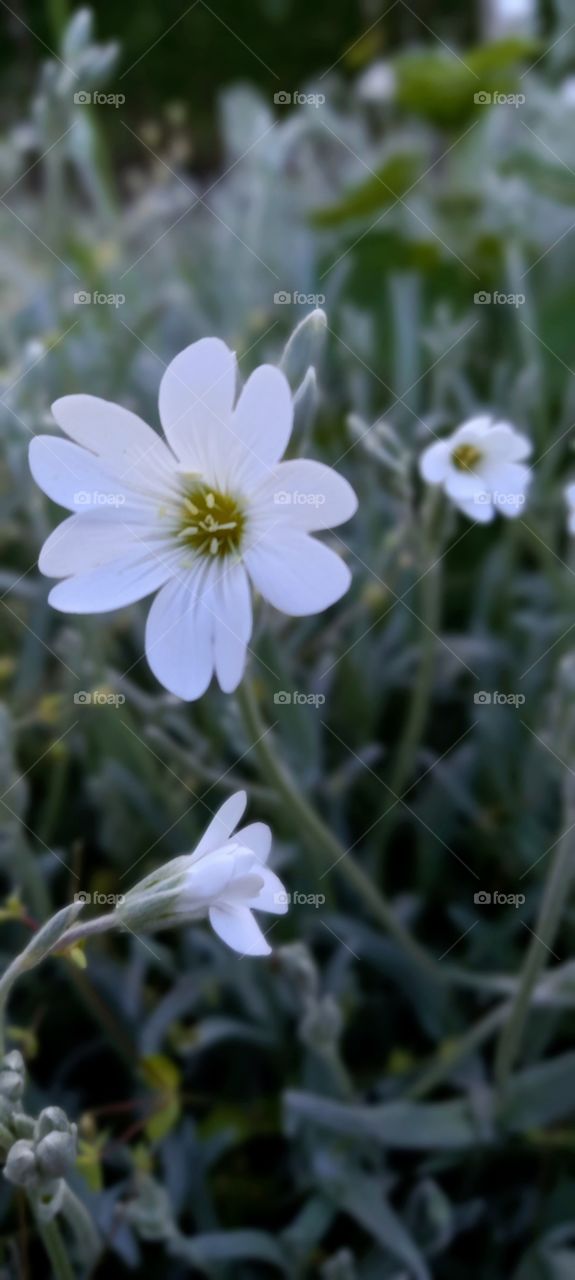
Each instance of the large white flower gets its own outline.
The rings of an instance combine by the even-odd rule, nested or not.
[[[158,591],[146,623],[146,654],[153,672],[166,688],[188,701],[203,695],[214,672],[224,692],[234,691],[242,677],[252,626],[249,580],[273,606],[294,617],[322,611],[339,599],[350,585],[350,571],[340,557],[311,534],[347,521],[356,509],[356,498],[348,482],[322,463],[300,460],[280,461],[290,438],[293,415],[292,396],[285,376],[278,368],[264,364],[249,377],[235,405],[236,357],[219,338],[206,338],[189,346],[168,365],[160,386],[159,410],[167,444],[133,412],[94,396],[66,396],[51,406],[55,419],[71,440],[39,435],[29,446],[33,478],[50,498],[75,513],[55,529],[42,548],[39,564],[44,575],[65,579],[50,591],[49,603],[67,613],[97,613],[117,609]]]
[[[531,470],[522,463],[529,456],[532,447],[529,440],[508,423],[494,421],[489,417],[483,416],[469,420],[457,429],[449,439],[432,444],[425,450],[420,459],[420,469],[423,479],[429,483],[442,486],[445,492],[462,512],[471,519],[483,523],[490,523],[497,511],[510,518],[518,516],[525,501],[526,491],[531,478]]]
[[[244,955],[262,955],[271,953],[271,949],[253,915],[253,910],[279,914],[287,913],[288,897],[280,880],[266,865],[271,845],[271,832],[267,825],[257,822],[235,831],[246,806],[246,792],[238,792],[229,798],[219,809],[194,852],[175,858],[137,884],[116,908],[117,916],[132,928],[157,929],[185,924],[207,916],[216,933],[232,948]]]

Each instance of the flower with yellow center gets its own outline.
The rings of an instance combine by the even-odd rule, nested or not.
[[[420,472],[425,482],[442,486],[447,495],[463,513],[476,522],[485,523],[492,521],[497,510],[507,517],[516,517],[522,510],[530,478],[530,468],[522,464],[531,452],[531,443],[509,424],[496,422],[486,416],[469,420],[457,429],[450,439],[431,444],[423,453],[420,460]]]
[[[218,338],[206,338],[185,349],[167,367],[160,386],[159,410],[166,441],[132,412],[93,396],[71,395],[53,404],[54,418],[69,439],[45,435],[31,441],[30,464],[35,480],[52,500],[74,513],[49,536],[40,553],[40,570],[61,580],[49,594],[52,607],[71,613],[98,613],[123,607],[157,591],[148,616],[145,645],[148,662],[162,685],[189,701],[203,695],[214,673],[225,693],[234,690],[242,678],[252,626],[250,582],[273,606],[296,617],[322,611],[339,599],[350,585],[350,572],[340,557],[313,535],[348,520],[356,509],[356,498],[348,482],[322,463],[300,460],[281,461],[292,431],[293,407],[290,388],[281,370],[264,364],[249,377],[236,403],[236,365],[234,353]]]

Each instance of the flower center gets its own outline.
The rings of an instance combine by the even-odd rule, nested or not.
[[[464,443],[457,447],[452,453],[451,457],[453,464],[457,470],[462,471],[472,472],[482,458],[482,453],[475,445]]]
[[[206,556],[223,557],[239,549],[245,526],[245,516],[235,498],[228,494],[224,494],[194,480],[194,483],[185,489],[180,514],[179,540],[197,552]]]

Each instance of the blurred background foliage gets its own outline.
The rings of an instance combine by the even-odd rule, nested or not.
[[[240,961],[203,927],[150,940],[110,936],[88,946],[85,967],[61,958],[24,981],[11,1008],[11,1036],[30,1062],[30,1109],[57,1103],[81,1124],[82,1146],[75,1186],[99,1224],[107,1248],[97,1275],[260,1277],[276,1274],[326,1280],[567,1280],[575,1274],[575,978],[568,842],[562,910],[510,1079],[497,1088],[494,1049],[517,992],[517,976],[538,926],[550,860],[573,819],[573,555],[567,536],[563,484],[573,478],[575,247],[575,36],[568,0],[507,20],[502,5],[314,3],[280,0],[225,6],[141,3],[132,11],[101,0],[94,25],[86,11],[57,0],[3,8],[0,230],[1,361],[0,550],[0,847],[3,962],[23,946],[32,927],[77,891],[115,893],[161,861],[193,846],[214,808],[237,786],[248,787],[251,816],[273,824],[277,866],[290,889],[328,897],[321,909],[296,904],[274,930],[271,962]],[[157,426],[157,389],[164,365],[190,341],[213,332],[236,346],[243,377],[262,360],[285,361],[299,399],[294,449],[338,465],[360,494],[358,517],[332,538],[355,572],[351,595],[325,616],[295,621],[261,610],[251,664],[265,724],[304,793],[426,949],[424,960],[407,955],[338,867],[327,876],[258,766],[258,752],[234,702],[215,691],[188,708],[157,687],[142,658],[144,606],[84,620],[53,614],[35,564],[42,540],[61,516],[32,485],[26,461],[30,435],[50,428],[52,399],[80,390],[123,402]],[[417,458],[430,439],[482,409],[507,418],[534,440],[535,475],[529,505],[517,521],[478,528],[428,499],[417,476]],[[47,1275],[33,1226],[6,1184],[0,1194],[2,1275]],[[286,340],[314,304],[273,302],[281,291],[325,298],[324,349],[305,326],[285,357]],[[122,706],[78,705],[73,695],[95,689],[121,692]],[[324,695],[321,706],[275,704],[280,688]],[[524,695],[522,706],[474,703],[480,689]],[[522,907],[476,904],[475,893],[525,894]],[[124,94],[119,106],[75,104],[75,92]],[[274,104],[276,92],[324,95],[321,106]],[[73,301],[80,290],[124,299],[116,305]],[[491,94],[522,94],[520,105],[483,102]],[[523,300],[488,305],[484,293]]]

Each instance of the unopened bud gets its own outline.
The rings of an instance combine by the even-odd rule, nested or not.
[[[8,1181],[17,1186],[30,1188],[36,1185],[38,1176],[35,1153],[32,1142],[26,1139],[19,1139],[13,1145],[8,1153],[4,1169],[4,1175]]]
[[[0,1097],[10,1102],[17,1102],[21,1099],[25,1085],[25,1065],[22,1055],[17,1049],[3,1056],[0,1062]]]
[[[54,1130],[39,1141],[36,1147],[36,1157],[39,1170],[44,1177],[58,1178],[68,1174],[75,1164],[77,1152],[76,1138],[74,1133],[65,1133]]]

